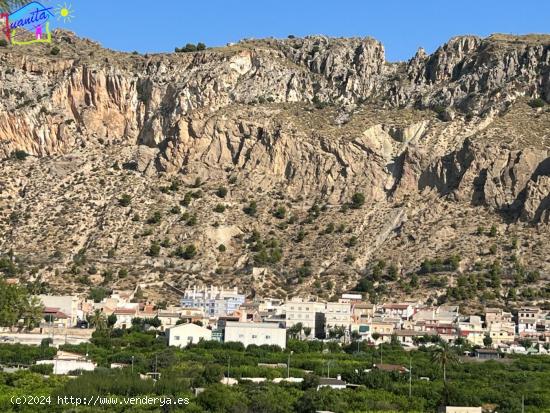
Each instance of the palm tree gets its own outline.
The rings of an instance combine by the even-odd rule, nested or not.
[[[443,380],[446,385],[446,372],[447,366],[458,363],[458,357],[456,353],[452,350],[448,344],[444,343],[434,349],[432,353],[432,362],[438,364],[442,367],[443,371]]]
[[[22,6],[29,2],[26,0],[0,0],[0,12],[6,12],[8,13],[12,10],[19,6]]]
[[[104,314],[99,310],[95,310],[94,314],[90,316],[89,316],[88,320],[90,324],[98,330],[103,330],[107,328],[107,320]]]

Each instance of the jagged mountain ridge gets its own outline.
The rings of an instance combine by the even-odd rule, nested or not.
[[[429,56],[421,50],[407,63],[385,63],[383,46],[374,39],[332,39],[316,35],[303,39],[243,41],[228,47],[187,54],[141,56],[110,51],[66,32],[57,32],[61,56],[50,56],[46,47],[0,50],[0,153],[6,159],[19,149],[40,158],[34,161],[49,179],[62,161],[65,175],[78,161],[89,176],[102,174],[116,161],[137,170],[130,179],[145,188],[176,176],[190,185],[197,177],[213,186],[234,178],[238,183],[230,192],[236,215],[226,220],[232,237],[250,229],[237,204],[253,194],[273,200],[273,192],[302,203],[296,214],[306,211],[315,200],[335,207],[348,201],[354,192],[365,193],[368,210],[342,219],[358,225],[355,229],[358,238],[375,239],[374,245],[360,245],[347,270],[350,287],[373,255],[383,254],[411,219],[437,197],[450,205],[469,207],[474,215],[483,209],[496,221],[529,233],[532,225],[545,225],[549,219],[549,109],[531,109],[526,103],[531,99],[550,99],[550,36],[517,37],[497,35],[484,39],[472,36],[456,37]],[[22,176],[5,181],[3,193],[16,198],[14,209],[27,208],[33,185],[38,198],[44,191],[55,200],[67,195],[55,188],[46,189]],[[98,244],[96,255],[118,247],[118,242],[89,224],[83,241],[62,247],[73,253],[82,248],[92,251],[94,238]],[[110,193],[97,193],[99,219],[117,221],[116,191]],[[18,224],[20,236],[12,231],[0,244],[4,250],[11,242],[25,251],[34,231]],[[316,271],[320,276],[336,271],[344,253],[325,255]],[[249,272],[251,251],[234,249],[234,273]],[[219,268],[219,254],[214,253],[194,270]],[[407,274],[421,258],[422,254],[399,264]],[[180,229],[175,238],[189,239],[195,236]],[[21,164],[4,161],[5,170],[21,168]],[[102,164],[103,172],[92,166],[91,157]],[[52,249],[56,236],[44,240]],[[131,246],[134,257],[144,247]],[[533,266],[544,269],[546,264],[532,261]],[[398,211],[386,220],[387,209]],[[72,182],[62,189],[72,191]],[[142,256],[138,261],[155,261]]]

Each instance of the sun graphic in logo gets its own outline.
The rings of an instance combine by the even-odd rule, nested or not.
[[[72,8],[72,5],[67,5],[65,2],[65,4],[57,6],[56,10],[55,10],[59,20],[63,19],[64,23],[70,22],[73,18],[74,16]]]

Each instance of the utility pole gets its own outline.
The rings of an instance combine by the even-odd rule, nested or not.
[[[380,347],[380,364],[383,364],[383,343],[381,343],[379,347]]]
[[[134,370],[134,357],[132,354],[131,361],[131,370],[133,376]]]
[[[228,356],[228,360],[227,375],[227,384],[229,384],[230,370],[230,356]]]
[[[412,356],[413,355],[409,354],[410,358],[409,356],[409,398],[413,397],[412,396]]]
[[[287,378],[291,377],[290,376],[290,363],[292,352],[292,351],[288,354],[287,369]]]

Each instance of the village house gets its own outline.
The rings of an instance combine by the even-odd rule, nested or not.
[[[459,337],[463,338],[472,344],[475,345],[483,346],[483,340],[486,334],[486,330],[484,329],[482,324],[481,317],[477,316],[468,316],[470,317],[465,317],[459,320],[457,324],[458,333]]]
[[[58,375],[64,375],[76,370],[93,371],[97,367],[96,363],[89,361],[86,357],[79,354],[62,351],[58,351],[52,360],[40,360],[36,361],[36,365],[49,364],[53,365],[53,374]]]
[[[38,299],[42,302],[43,306],[52,309],[57,309],[58,312],[63,314],[67,317],[66,322],[66,327],[73,328],[71,327],[76,327],[79,319],[84,319],[84,315],[80,307],[80,301],[78,297],[74,296],[64,296],[42,295],[37,295]]]
[[[195,344],[202,340],[208,341],[212,339],[212,331],[204,327],[191,323],[187,323],[185,324],[180,324],[168,329],[167,332],[168,342],[169,346],[186,347],[191,344]]]
[[[376,309],[375,304],[368,303],[364,302],[359,302],[357,303],[352,303],[351,310],[351,314],[352,322],[355,323],[363,324],[370,320],[374,316]]]
[[[58,308],[50,307],[44,307],[43,312],[43,318],[47,326],[59,328],[69,328],[70,321],[68,316]]]
[[[137,318],[139,310],[137,306],[133,308],[117,308],[113,313],[116,317],[116,321],[114,325],[115,328],[120,328],[124,329],[132,327],[132,319]]]
[[[495,323],[501,324],[506,323],[513,323],[513,317],[511,313],[503,310],[499,308],[485,308],[485,326],[488,328]]]
[[[253,344],[258,346],[263,345],[276,345],[283,349],[286,348],[286,329],[282,328],[275,324],[270,323],[234,322],[230,321],[225,324],[224,339],[225,342],[240,342],[246,347]]]
[[[379,310],[384,316],[389,317],[398,317],[404,320],[409,320],[414,313],[414,308],[412,304],[408,303],[388,303],[381,306]]]
[[[342,380],[340,375],[339,375],[335,378],[321,378],[319,379],[319,383],[316,390],[320,390],[321,388],[326,387],[337,390],[344,389],[346,389],[347,384],[346,383],[346,382]]]
[[[161,324],[160,331],[164,331],[177,325],[178,321],[181,321],[180,313],[173,309],[167,309],[165,310],[158,310],[157,316]]]
[[[537,324],[542,313],[538,307],[523,307],[518,310],[517,323],[517,329],[518,335],[525,332],[532,333],[536,333],[537,329],[536,328]]]

